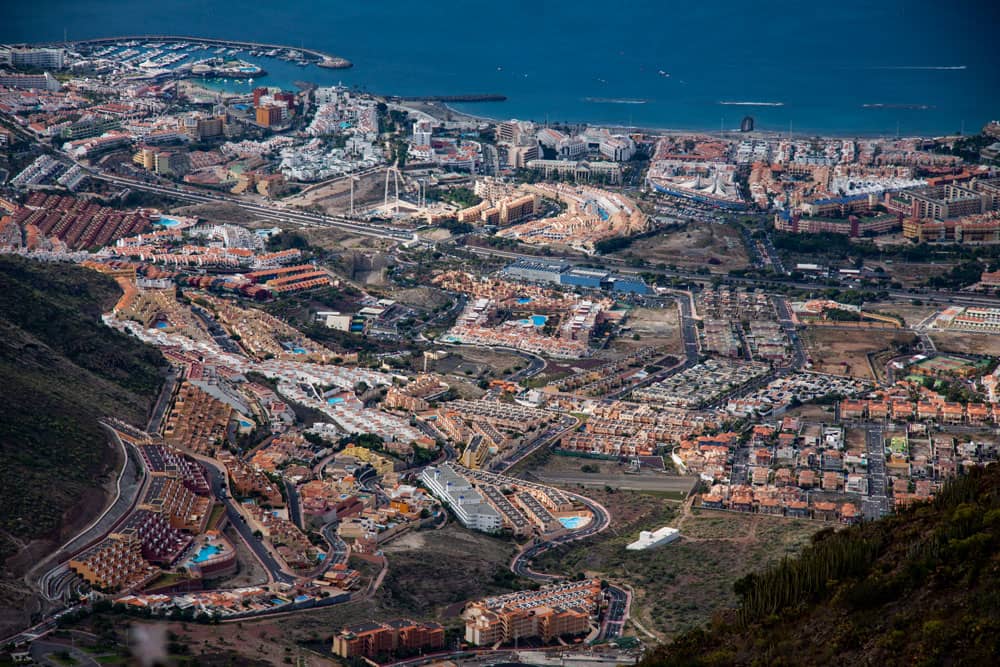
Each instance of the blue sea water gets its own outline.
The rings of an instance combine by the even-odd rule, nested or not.
[[[1000,4],[994,0],[843,0],[821,4],[787,0],[684,2],[565,0],[517,0],[507,3],[443,0],[421,4],[403,0],[291,0],[278,4],[248,0],[235,4],[218,0],[159,0],[153,4],[121,0],[40,0],[4,3],[0,42],[62,40],[64,28],[70,39],[142,33],[179,34],[262,41],[317,48],[352,60],[351,70],[325,70],[276,61],[260,62],[270,74],[254,83],[290,88],[295,80],[355,85],[373,92],[407,95],[504,94],[507,102],[456,105],[460,110],[495,117],[692,129],[734,128],[746,113],[755,117],[759,129],[840,134],[927,134],[973,130],[1000,114],[1000,63],[994,30],[1000,21]],[[724,105],[719,102],[769,102],[783,106]],[[892,105],[927,105],[927,110],[896,108]]]

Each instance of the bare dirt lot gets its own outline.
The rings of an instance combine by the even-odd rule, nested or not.
[[[341,177],[339,179],[306,187],[301,193],[288,197],[284,200],[286,204],[315,210],[319,209],[330,215],[350,213],[351,189],[349,179]],[[354,195],[355,211],[361,211],[383,203],[384,197],[385,170],[363,176],[354,184]]]
[[[629,248],[615,254],[624,255],[630,253],[640,257],[655,265],[660,263],[689,268],[707,267],[714,272],[725,273],[733,269],[745,268],[749,261],[739,231],[726,225],[695,222],[687,225],[684,229],[667,231],[654,237],[637,240]]]
[[[933,304],[915,305],[905,302],[887,301],[885,302],[866,302],[863,308],[867,311],[897,315],[903,318],[905,326],[912,327],[920,323],[941,309]]]
[[[814,371],[875,380],[865,355],[887,349],[895,342],[906,342],[913,339],[913,333],[889,329],[848,329],[817,327],[806,328],[802,336],[808,357],[811,359]]]
[[[394,610],[397,615],[417,616],[425,618],[448,616],[455,611],[454,606],[468,600],[512,590],[511,584],[528,586],[528,581],[518,582],[509,576],[508,565],[515,552],[515,545],[512,541],[500,539],[466,529],[451,521],[443,530],[427,530],[406,535],[386,545],[384,551],[389,561],[389,572],[376,598],[381,608]]]
[[[673,304],[665,308],[635,308],[630,311],[625,324],[635,333],[639,335],[639,340],[635,340],[631,334],[627,334],[614,342],[612,347],[616,351],[626,352],[637,347],[646,346],[651,346],[655,347],[664,354],[679,354],[683,352],[683,340],[681,334],[678,308]]]
[[[994,334],[951,331],[937,331],[929,335],[939,351],[996,356],[1000,356],[1000,335]]]

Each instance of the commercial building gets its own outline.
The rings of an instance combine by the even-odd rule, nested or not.
[[[522,259],[504,268],[502,272],[505,276],[513,277],[532,282],[551,283],[561,283],[561,274],[571,267],[566,262],[555,261]]]
[[[431,466],[424,469],[420,476],[421,482],[440,500],[452,510],[464,527],[490,533],[500,532],[503,524],[500,514],[490,505],[479,491],[466,478],[459,474],[448,464],[438,466]]]

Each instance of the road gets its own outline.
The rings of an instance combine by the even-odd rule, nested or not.
[[[647,274],[660,275],[703,284],[708,284],[721,279],[724,283],[769,288],[792,288],[810,291],[820,290],[827,287],[818,283],[742,276],[730,276],[726,274],[704,274],[664,268],[647,267],[635,268],[627,265],[626,260],[602,255],[599,259],[602,264],[622,274],[636,275]],[[995,297],[982,295],[976,296],[950,291],[929,290],[915,287],[913,291],[895,289],[885,290],[891,298],[910,300],[917,296],[926,301],[932,301],[950,305],[966,305],[994,307],[1000,307],[1000,297]],[[513,262],[520,259],[537,260],[541,258],[549,260],[563,260],[573,264],[594,264],[594,258],[575,254],[554,252],[543,257],[537,255],[477,246],[464,246],[462,250],[475,255],[504,258]]]
[[[862,512],[866,520],[874,520],[890,513],[891,508],[887,493],[887,482],[885,460],[885,453],[882,427],[871,423],[866,430],[866,444],[868,464],[868,496],[862,499]]]
[[[592,514],[593,520],[582,528],[547,541],[536,540],[524,548],[511,562],[510,569],[517,575],[542,583],[551,583],[566,577],[539,572],[531,568],[532,560],[550,549],[595,535],[607,529],[610,525],[611,516],[608,510],[598,503],[584,496],[564,490],[562,491],[588,508]],[[606,603],[606,611],[599,637],[611,638],[620,636],[628,616],[630,600],[630,596],[626,590],[609,583],[604,592]]]
[[[300,497],[295,484],[287,479],[282,480],[286,491],[286,500],[290,519],[299,529],[303,529]]]
[[[602,487],[607,486],[618,489],[640,491],[653,491],[689,493],[697,480],[697,476],[679,476],[656,473],[632,475],[626,474],[607,474],[597,475],[582,473],[547,473],[543,475],[536,472],[532,474],[543,483],[564,486]]]
[[[649,375],[637,383],[631,384],[606,394],[605,398],[610,400],[619,399],[635,390],[662,380],[670,376],[683,371],[698,363],[700,356],[700,345],[696,319],[693,312],[693,297],[689,291],[674,297],[680,312],[680,326],[684,347],[685,357],[684,361],[668,368]]]
[[[290,584],[296,582],[296,577],[284,571],[274,556],[253,533],[241,512],[236,506],[236,502],[228,493],[225,474],[217,463],[204,457],[197,457],[207,471],[210,485],[214,495],[225,505],[228,520],[267,571],[271,579],[280,583]]]
[[[286,208],[273,204],[262,204],[249,199],[198,190],[190,187],[180,186],[167,186],[137,181],[103,173],[95,169],[76,162],[90,177],[108,182],[121,187],[155,194],[197,204],[214,203],[225,203],[238,207],[263,219],[279,223],[293,223],[308,227],[324,227],[335,228],[361,235],[405,241],[412,240],[415,235],[413,231],[396,227],[359,222],[343,216],[332,216]]]
[[[505,472],[543,446],[547,446],[553,443],[566,433],[578,427],[580,423],[579,419],[571,415],[562,415],[557,421],[540,434],[531,439],[503,458],[492,461],[489,468],[490,472]]]

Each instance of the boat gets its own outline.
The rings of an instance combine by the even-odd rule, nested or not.
[[[667,78],[671,77],[669,73],[661,69],[662,70],[658,70],[658,74],[662,77]]]
[[[785,106],[783,102],[774,102],[764,101],[760,102],[754,101],[721,101],[717,104],[728,106],[744,106],[775,107]]]
[[[591,103],[616,104],[645,104],[649,101],[644,99],[621,98],[589,97],[585,97],[583,101]]]

